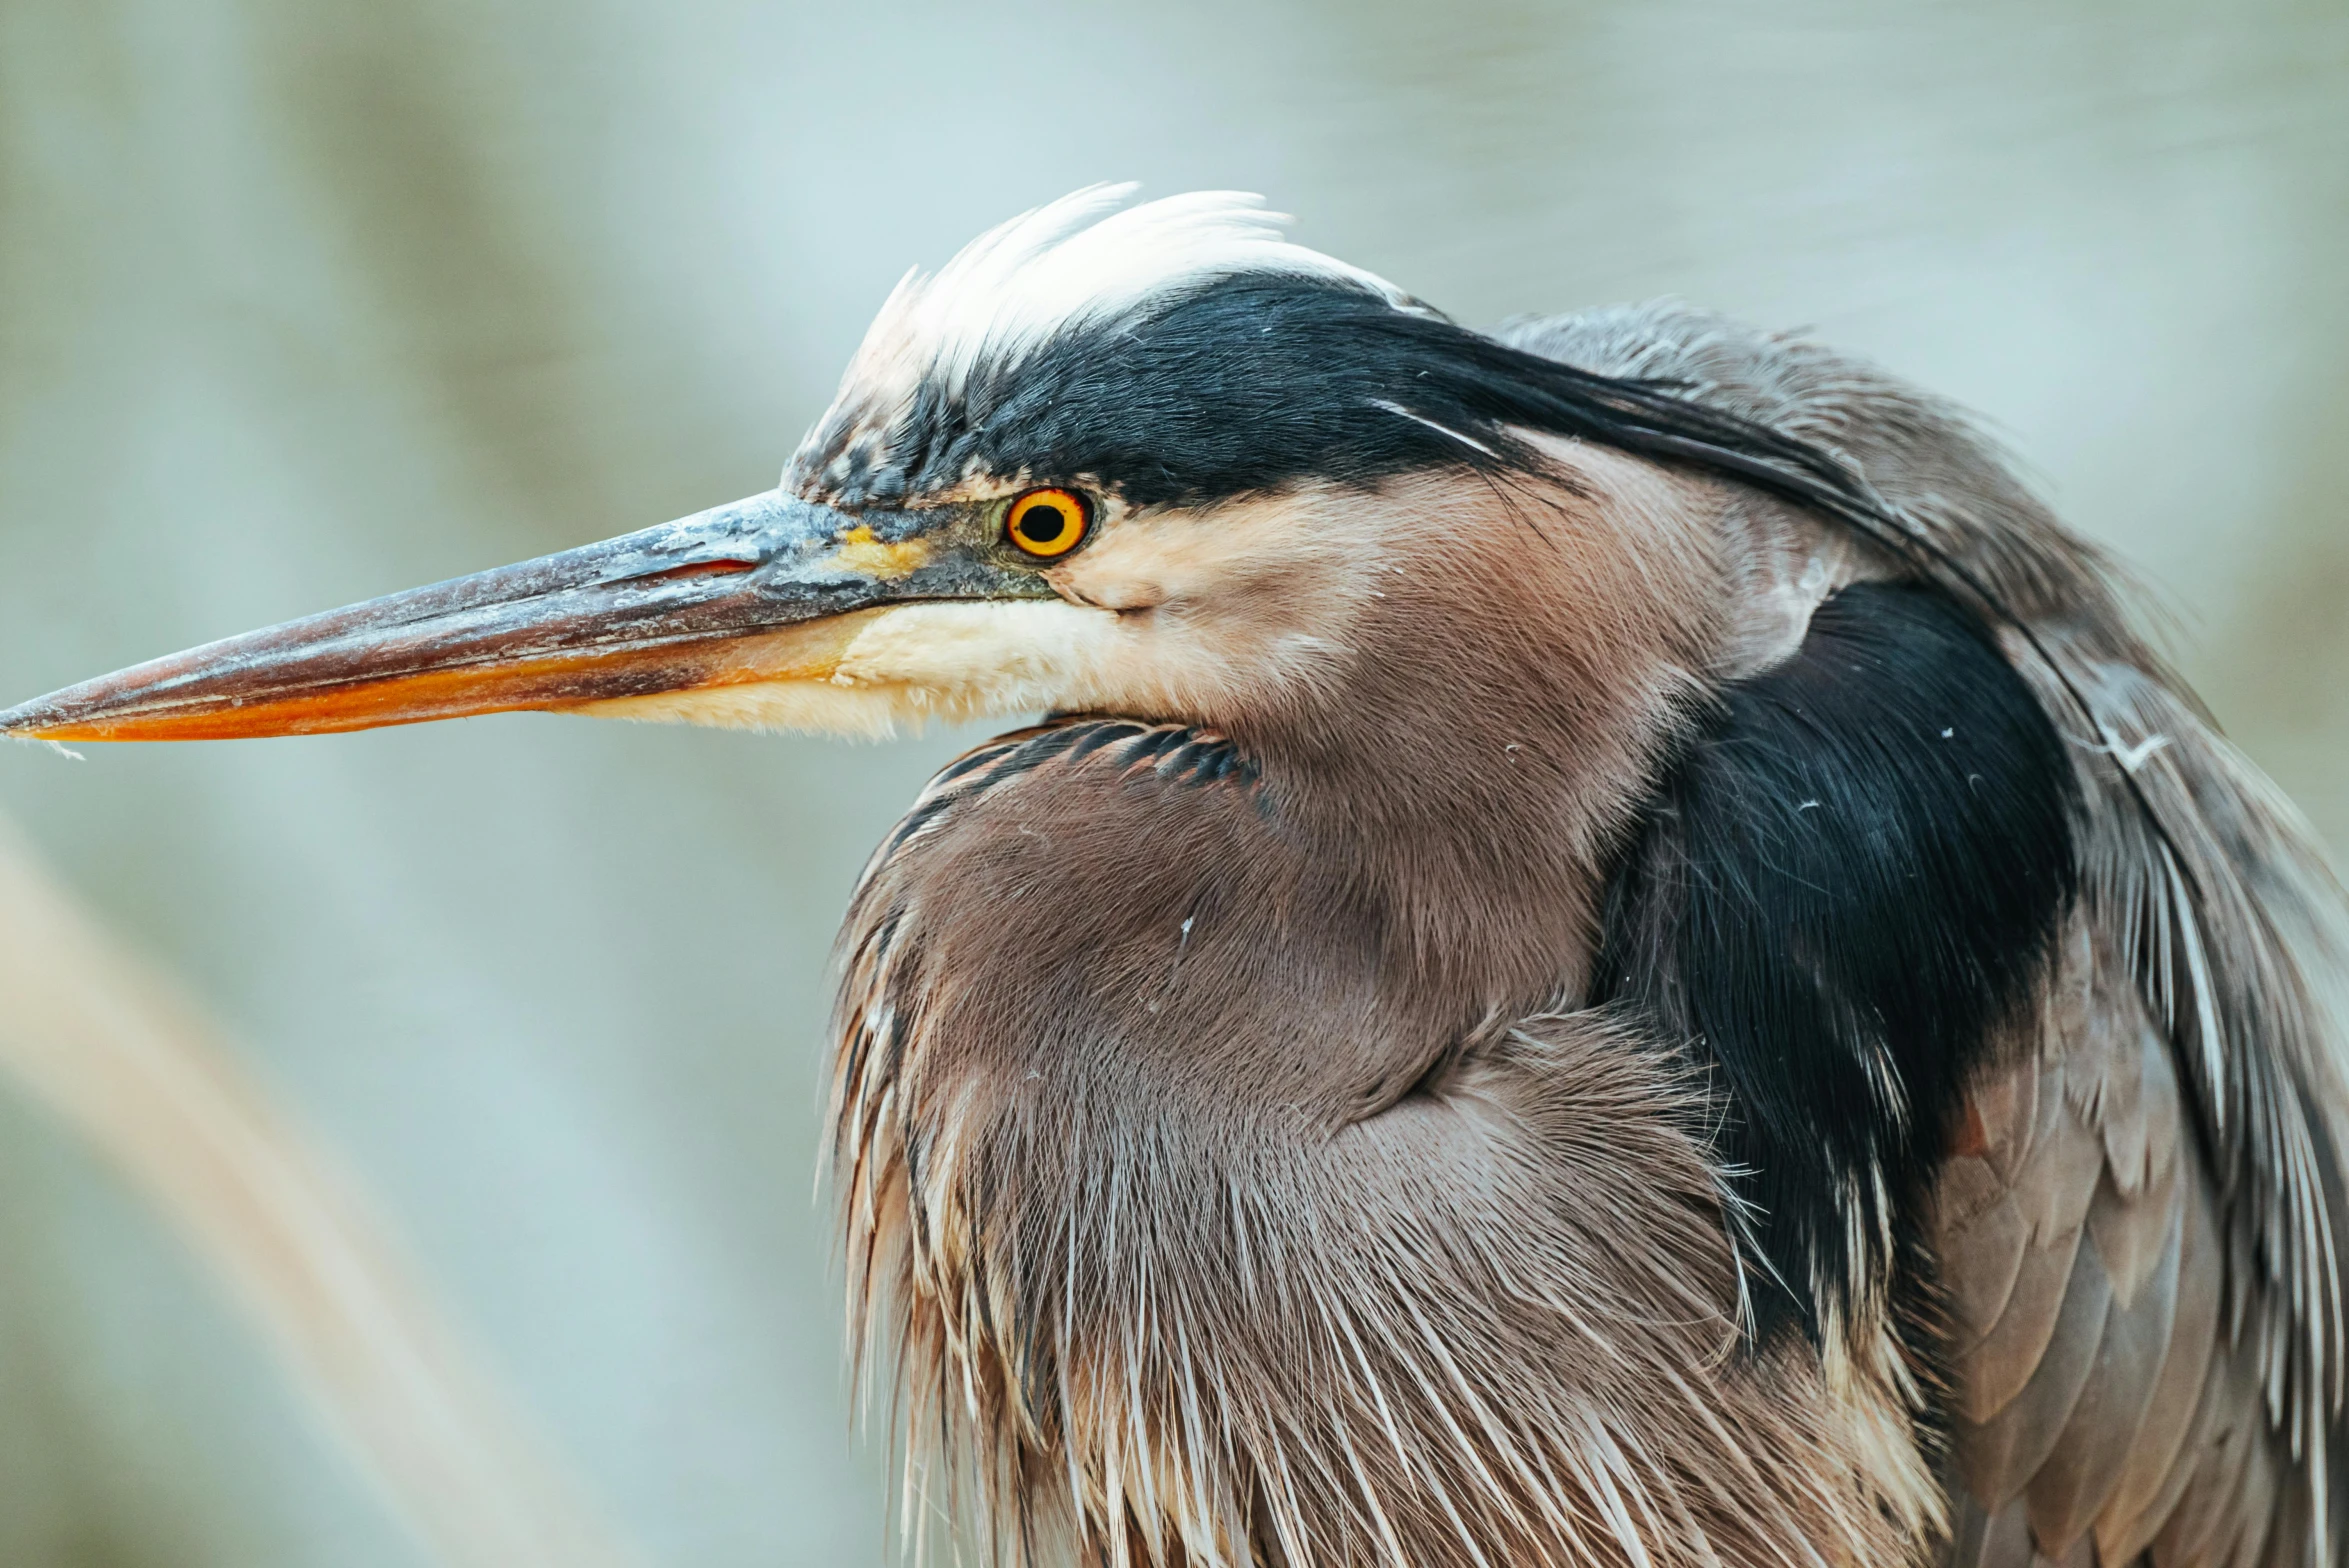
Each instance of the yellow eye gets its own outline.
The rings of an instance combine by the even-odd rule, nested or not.
[[[1045,560],[1067,554],[1083,539],[1089,526],[1089,509],[1084,497],[1066,489],[1044,488],[1027,491],[1014,499],[1006,518],[1006,537],[1025,555]]]

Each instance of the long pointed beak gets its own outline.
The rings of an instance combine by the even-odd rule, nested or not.
[[[562,708],[718,684],[820,675],[842,617],[900,601],[1049,596],[1033,575],[999,566],[970,508],[851,515],[775,491],[590,546],[381,598],[196,648],[67,688],[0,713],[0,734],[71,741],[185,740],[324,733],[512,710]]]

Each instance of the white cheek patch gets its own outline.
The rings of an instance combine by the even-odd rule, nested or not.
[[[1119,623],[1116,614],[1056,600],[934,602],[908,605],[877,618],[849,644],[832,678],[835,685],[854,687],[900,687],[922,692],[924,699],[960,716],[1005,715],[1053,705],[1092,674],[1110,654]]]
[[[571,710],[588,716],[651,723],[680,723],[700,726],[883,739],[916,725],[877,693],[839,688],[820,681],[754,681],[588,703]]]
[[[1059,692],[1075,675],[1100,661],[1119,618],[1108,610],[1091,610],[1060,599],[984,599],[911,604],[893,609],[856,633],[832,678],[840,685],[919,685],[943,696],[954,692]]]
[[[1118,616],[1055,600],[910,603],[872,616],[827,667],[781,679],[744,681],[586,705],[576,710],[596,717],[872,737],[918,729],[928,722],[1012,716],[1062,706],[1065,700],[1096,685],[1096,674],[1112,655]]]

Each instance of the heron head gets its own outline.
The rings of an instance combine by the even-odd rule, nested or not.
[[[883,733],[910,721],[1051,710],[1101,710],[1259,730],[1290,724],[1398,667],[1420,672],[1419,701],[1477,701],[1498,663],[1572,672],[1559,641],[1683,662],[1710,565],[1703,538],[1664,497],[1671,476],[1621,453],[1737,444],[1678,399],[1560,365],[1463,329],[1376,277],[1286,241],[1251,197],[1201,193],[1127,207],[1124,188],[1092,188],[988,232],[933,275],[908,275],[882,308],[833,403],[807,435],[775,490],[639,532],[214,643],[70,688],[0,715],[0,731],[63,740],[196,739],[337,731],[522,708],[756,727]]]

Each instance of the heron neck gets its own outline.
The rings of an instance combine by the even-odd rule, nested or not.
[[[1347,868],[1393,934],[1394,956],[1492,1006],[1571,1005],[1585,993],[1606,873],[1669,750],[1705,697],[1699,673],[1714,660],[1708,641],[1722,624],[1720,575],[1698,532],[1687,526],[1626,527],[1622,496],[1546,515],[1539,535],[1515,520],[1466,548],[1422,555],[1362,619],[1348,676],[1305,709],[1233,733],[1256,753],[1287,821],[1318,857]],[[1632,524],[1666,507],[1632,508]]]

